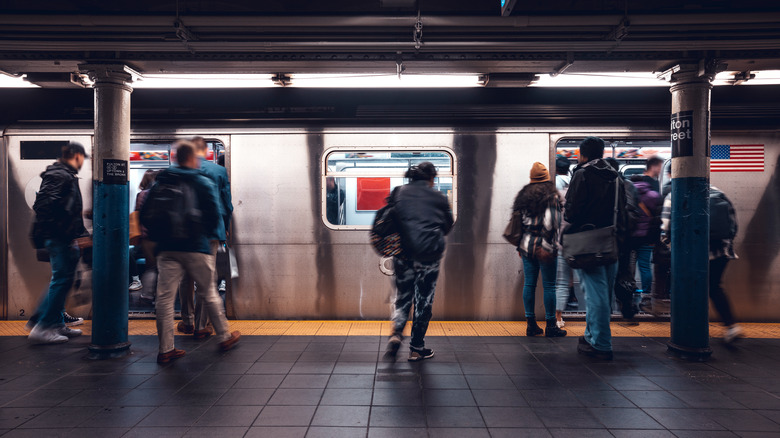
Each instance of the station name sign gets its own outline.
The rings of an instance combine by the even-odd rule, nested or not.
[[[670,131],[671,135],[672,157],[684,157],[693,156],[693,111],[681,111],[671,115]]]

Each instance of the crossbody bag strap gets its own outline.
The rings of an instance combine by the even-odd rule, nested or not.
[[[617,227],[618,206],[619,188],[620,180],[621,178],[619,174],[615,180],[616,187],[615,191],[614,206],[613,225]]]

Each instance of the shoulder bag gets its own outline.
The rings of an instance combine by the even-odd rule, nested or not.
[[[388,198],[387,204],[378,210],[371,229],[369,232],[369,238],[372,245],[375,250],[380,256],[389,257],[399,256],[402,252],[401,244],[400,227],[396,218],[395,211],[395,198],[398,188],[395,188]]]
[[[618,258],[617,228],[618,202],[620,175],[615,179],[615,190],[613,224],[602,228],[595,228],[563,235],[563,256],[568,264],[574,269],[585,269],[607,265],[617,262]]]
[[[522,212],[518,211],[513,211],[511,218],[504,231],[503,236],[506,241],[516,247],[519,245],[522,238],[523,232],[523,221]]]

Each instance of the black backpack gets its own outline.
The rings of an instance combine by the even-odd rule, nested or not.
[[[723,193],[715,190],[710,190],[709,198],[710,216],[710,241],[717,241],[727,239],[733,239],[737,233],[737,225],[731,213],[733,208],[730,202]]]
[[[140,217],[141,223],[147,230],[147,234],[150,240],[158,242],[163,241],[182,241],[194,238],[203,233],[202,219],[197,194],[192,186],[181,177],[169,174],[164,182],[157,182],[151,189],[141,211]]]

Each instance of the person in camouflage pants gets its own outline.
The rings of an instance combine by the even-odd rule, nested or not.
[[[394,263],[397,292],[395,302],[395,307],[392,318],[394,333],[401,333],[405,327],[412,304],[414,304],[414,311],[410,347],[420,349],[424,349],[424,339],[432,314],[432,308],[435,289],[439,273],[440,262],[438,261],[428,263],[406,260],[396,257]]]

